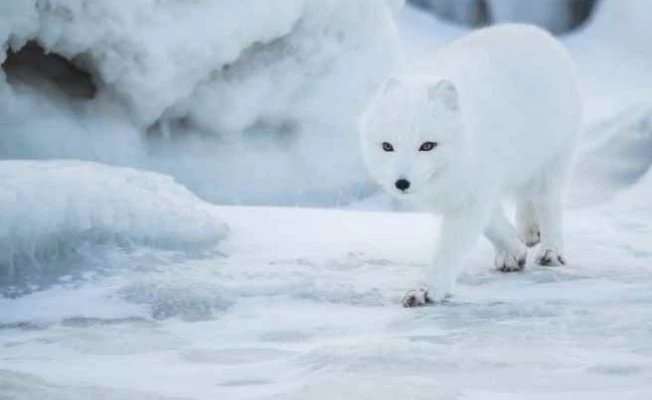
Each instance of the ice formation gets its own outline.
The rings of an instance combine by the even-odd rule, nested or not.
[[[48,262],[59,253],[74,248],[84,241],[90,240],[118,243],[134,243],[184,249],[213,245],[225,236],[228,228],[221,220],[215,207],[200,200],[185,188],[167,176],[125,168],[110,167],[93,163],[73,161],[0,161],[0,284],[3,277],[13,281],[18,268],[43,261]]]

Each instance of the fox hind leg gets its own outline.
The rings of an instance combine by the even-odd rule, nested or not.
[[[537,190],[532,191],[531,202],[534,213],[538,222],[540,235],[540,247],[536,259],[538,264],[545,266],[557,266],[566,264],[564,253],[562,226],[562,194],[568,171],[571,158],[570,149],[554,157],[543,169],[534,186]]]
[[[550,194],[536,199],[534,203],[537,214],[540,216],[541,239],[541,245],[536,260],[538,264],[545,266],[557,266],[566,264],[562,239],[562,213],[561,196],[558,194]]]

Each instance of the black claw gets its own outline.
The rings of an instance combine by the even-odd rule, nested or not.
[[[429,296],[428,292],[426,291],[425,290],[424,296],[424,300],[426,304],[430,304],[434,302],[432,300]]]
[[[514,272],[518,272],[523,271],[524,268],[526,263],[526,258],[522,258],[517,260],[517,266],[512,267],[505,264],[498,268],[498,271],[505,273]]]
[[[434,302],[430,297],[427,291],[423,290],[424,291],[411,291],[406,295],[402,301],[403,306],[406,308],[411,308],[426,304],[433,304]],[[418,295],[419,295],[423,294],[423,303],[420,303]]]
[[[553,266],[553,260],[552,256],[551,251],[547,251],[538,259],[538,263],[543,266]],[[557,255],[556,258],[557,262],[562,265],[566,265],[565,261],[561,255]]]
[[[416,304],[416,297],[411,295],[411,297],[410,295],[405,303],[405,307],[414,307]]]

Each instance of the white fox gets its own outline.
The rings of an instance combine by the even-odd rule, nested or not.
[[[445,47],[437,53],[426,73],[391,77],[385,82],[361,119],[361,135],[364,160],[372,176],[385,190],[422,208],[442,215],[440,239],[426,278],[427,287],[409,291],[402,302],[407,307],[443,300],[451,294],[465,256],[482,233],[492,242],[496,250],[495,265],[501,271],[518,271],[524,268],[528,246],[541,245],[536,260],[540,265],[565,265],[562,237],[562,193],[581,123],[581,103],[573,62],[564,47],[545,31],[529,25],[509,24],[479,30]],[[506,217],[500,200],[506,196],[514,196],[517,206],[515,229]]]

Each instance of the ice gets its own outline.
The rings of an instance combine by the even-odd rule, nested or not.
[[[189,248],[213,245],[225,236],[227,229],[214,207],[200,200],[185,188],[169,177],[130,169],[76,161],[0,161],[0,246],[2,274],[10,283],[24,272],[19,270],[27,264],[46,264],[61,256],[88,241],[103,243],[135,243],[162,247]]]

